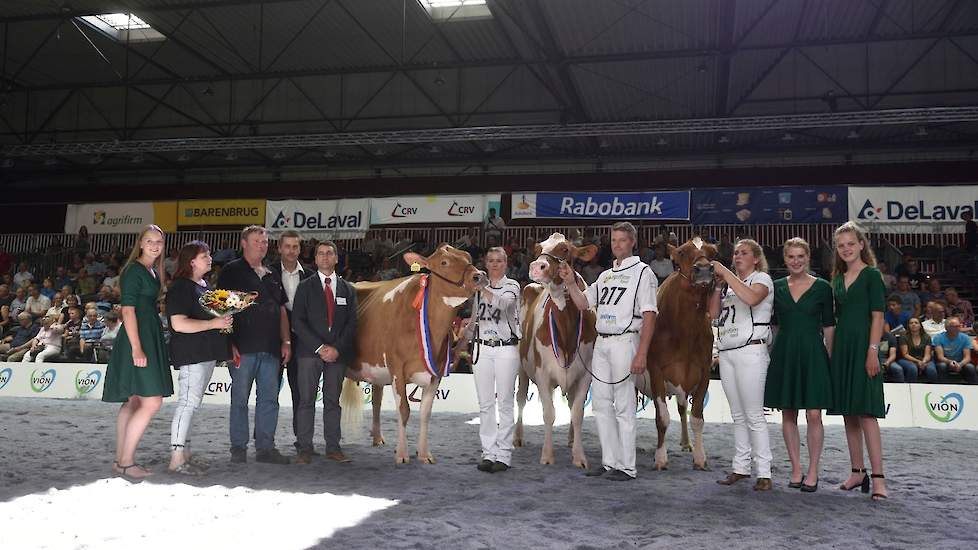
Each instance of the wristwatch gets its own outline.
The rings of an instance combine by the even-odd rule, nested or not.
[[[877,344],[871,344],[869,347],[874,350],[877,351],[879,351],[879,345]]]
[[[282,343],[286,344],[291,345],[292,342],[290,340],[286,340]]]

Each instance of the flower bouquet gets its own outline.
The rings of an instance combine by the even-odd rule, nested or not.
[[[224,317],[229,316],[244,310],[254,304],[258,296],[258,292],[245,292],[230,290],[217,289],[205,291],[200,297],[199,302],[200,306],[207,312],[216,317]],[[233,332],[233,328],[220,329],[220,333],[229,334]]]

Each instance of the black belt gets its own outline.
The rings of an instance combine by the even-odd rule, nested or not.
[[[477,343],[491,347],[495,347],[516,345],[519,343],[519,339],[515,337],[507,340],[495,339],[486,340],[480,339],[474,339]]]
[[[614,333],[610,334],[598,333],[598,336],[602,338],[606,338],[611,337],[618,336],[626,334],[637,334],[640,332],[638,331],[633,330],[629,330],[622,333]]]
[[[767,344],[767,341],[764,339],[754,339],[756,340],[751,340],[745,345],[748,345]]]

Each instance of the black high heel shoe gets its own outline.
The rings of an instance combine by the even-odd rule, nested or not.
[[[800,481],[796,482],[789,482],[787,485],[788,488],[795,489],[800,489],[805,481],[805,477],[803,476]]]
[[[809,485],[803,482],[800,487],[801,492],[812,493],[816,492],[818,488],[818,481],[817,479],[814,485]]]
[[[875,501],[883,500],[888,498],[887,494],[879,493],[874,491],[871,496],[872,500]],[[882,474],[874,474],[876,473],[870,475],[871,478],[878,479],[885,479],[885,476]],[[868,489],[864,489],[863,492],[868,492]],[[863,484],[868,485],[868,480]]]
[[[850,491],[855,489],[858,487],[860,488],[862,493],[868,493],[870,488],[870,476],[866,472],[868,471],[864,468],[862,469],[856,468],[852,468],[852,473],[864,473],[862,481],[858,484],[851,486],[847,486],[843,483],[839,488],[845,491]]]

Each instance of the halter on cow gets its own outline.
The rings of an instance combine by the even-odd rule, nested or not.
[[[591,381],[585,362],[589,363],[596,337],[594,311],[581,312],[570,303],[563,288],[564,282],[557,273],[560,262],[573,263],[574,259],[589,261],[598,250],[594,245],[575,248],[561,233],[554,233],[545,241],[537,245],[535,252],[537,259],[530,264],[530,277],[534,282],[523,288],[521,312],[523,338],[520,343],[521,368],[517,395],[518,411],[514,445],[523,446],[522,416],[528,393],[529,378],[534,380],[544,412],[545,435],[540,464],[553,464],[553,425],[555,413],[552,397],[554,388],[559,386],[569,401],[572,415],[568,441],[572,447],[572,458],[575,465],[586,469],[588,465],[581,438],[584,405]],[[576,284],[583,285],[583,281],[578,274]]]
[[[704,400],[709,386],[713,337],[708,314],[708,300],[714,287],[713,268],[711,262],[717,255],[717,248],[696,238],[677,248],[669,246],[671,257],[679,268],[658,288],[657,299],[659,311],[655,332],[649,348],[646,376],[636,379],[636,388],[655,403],[658,437],[655,462],[656,470],[667,469],[668,458],[665,443],[665,436],[670,420],[666,400],[667,395],[675,395],[682,427],[681,447],[685,450],[693,450],[694,469],[706,469],[706,456],[702,441]],[[691,397],[694,440],[690,447],[687,424],[686,407],[687,397]]]
[[[417,455],[424,463],[435,463],[428,447],[428,425],[434,398],[441,380],[450,371],[451,330],[458,308],[488,282],[488,277],[472,265],[470,254],[443,243],[427,258],[415,253],[404,253],[405,263],[419,265],[428,272],[385,282],[357,283],[358,312],[357,357],[348,370],[342,396],[345,420],[360,418],[363,401],[357,381],[366,381],[372,384],[373,423],[371,432],[374,446],[385,444],[380,428],[380,413],[384,385],[391,385],[398,404],[398,442],[395,457],[397,463],[408,463],[406,426],[410,413],[407,384],[411,383],[423,388],[420,411],[421,423],[418,439]]]

